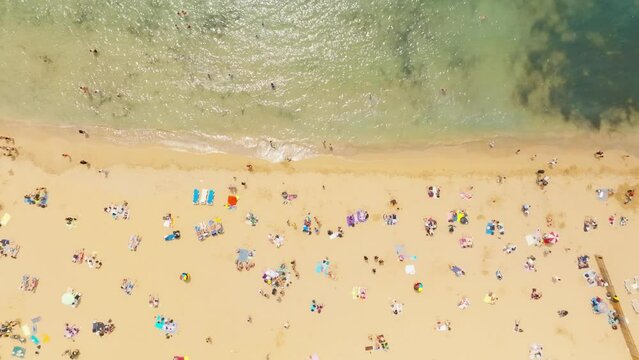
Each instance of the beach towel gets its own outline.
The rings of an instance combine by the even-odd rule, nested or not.
[[[366,210],[358,210],[356,213],[356,220],[361,223],[366,221],[368,219],[369,215]]]
[[[528,245],[531,246],[536,246],[540,244],[541,239],[532,234],[529,234],[525,236],[525,240]]]
[[[105,328],[105,324],[102,322],[93,322],[92,327],[92,332],[94,333],[103,332]]]
[[[415,268],[416,267],[412,264],[405,266],[405,273],[409,275],[415,275],[416,271]]]
[[[352,227],[356,226],[355,225],[355,215],[351,214],[346,217],[347,226]]]
[[[162,328],[163,331],[168,334],[175,334],[177,330],[178,324],[174,322],[165,322]]]
[[[174,232],[165,236],[164,239],[166,241],[171,241],[177,239],[179,239],[180,236],[178,235],[180,234],[179,231],[174,231]]]
[[[409,258],[413,260],[416,260],[416,256],[410,256],[407,252],[404,245],[397,244],[399,245],[395,245],[395,251],[400,261],[408,260]]]
[[[40,339],[34,335],[33,334],[30,338],[30,339],[36,346],[40,344]]]
[[[24,358],[24,357],[26,353],[26,349],[22,347],[18,346],[14,346],[12,350],[12,356],[19,358]]]
[[[206,199],[208,194],[208,189],[202,189],[200,193],[200,198],[198,202],[201,206],[202,205],[206,203]]]
[[[252,256],[252,252],[250,250],[246,249],[239,249],[238,252],[237,262],[248,262]]]
[[[29,326],[25,324],[21,326],[21,330],[22,330],[24,336],[26,337],[30,337],[31,335],[31,330]]]
[[[352,293],[353,299],[358,299],[365,300],[367,297],[367,289],[363,287],[355,286],[354,288],[353,286]]]
[[[472,199],[472,194],[471,194],[467,192],[462,192],[459,194],[462,199],[464,199],[468,200]]]
[[[211,204],[212,206],[214,201],[215,191],[214,190],[210,190],[208,193],[207,197],[206,204],[210,206]]]
[[[454,265],[450,267],[450,269],[453,273],[454,271],[455,276],[459,277],[464,275],[464,270],[459,267],[455,265]]]
[[[165,322],[165,318],[161,315],[157,315],[156,318],[154,327],[160,330],[162,330],[164,326]]]
[[[587,283],[589,287],[592,287],[597,285],[596,277],[597,275],[595,271],[591,270],[590,270],[583,273],[583,276]]]
[[[6,226],[10,220],[11,219],[11,215],[9,213],[5,213],[0,220],[0,226]]]
[[[200,192],[197,188],[193,190],[193,200],[192,200],[194,205],[197,205],[200,197]]]
[[[316,264],[316,268],[315,269],[316,273],[323,273],[327,275],[328,273],[329,268],[329,264],[322,261],[321,261]]]
[[[44,208],[45,207],[47,206],[48,198],[48,194],[46,193],[41,197],[40,201],[39,206]]]
[[[464,238],[460,238],[459,241],[458,241],[461,248],[471,248],[473,247],[473,243],[472,238],[466,237],[462,237]]]
[[[494,226],[492,222],[489,222],[486,226],[486,228],[485,233],[489,235],[494,235]]]
[[[605,188],[601,188],[596,190],[598,200],[604,201],[608,200],[609,194],[610,189]]]

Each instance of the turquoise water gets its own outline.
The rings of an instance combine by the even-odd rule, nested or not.
[[[323,139],[339,148],[421,146],[437,142],[458,141],[485,136],[562,132],[634,125],[639,97],[639,1],[633,0],[479,0],[475,1],[297,0],[125,1],[109,0],[16,0],[0,2],[0,118],[101,129],[119,141],[150,142],[205,151],[242,151],[276,160],[289,156],[297,159],[322,150]],[[79,89],[87,86],[88,95]]]

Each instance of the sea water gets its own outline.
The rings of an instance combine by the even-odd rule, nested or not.
[[[471,1],[435,0],[5,0],[0,1],[0,118],[42,124],[100,129],[116,141],[158,143],[173,147],[210,152],[243,152],[272,160],[297,159],[323,151],[323,141],[339,149],[389,149],[418,147],[501,135],[546,134],[633,126],[639,101],[639,0],[481,0]]]

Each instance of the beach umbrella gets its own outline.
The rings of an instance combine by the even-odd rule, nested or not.
[[[419,293],[422,293],[423,291],[423,284],[420,282],[414,284],[414,290]]]
[[[67,292],[62,295],[61,300],[62,304],[69,306],[73,306],[75,301],[75,298],[73,294],[69,292]]]
[[[227,199],[227,201],[228,205],[233,206],[237,205],[238,199],[235,195],[229,195]]]
[[[186,283],[190,282],[191,277],[189,273],[182,273],[180,276],[180,280],[181,280]]]
[[[547,245],[552,245],[558,242],[559,238],[559,234],[555,232],[550,232],[543,235],[543,242]]]

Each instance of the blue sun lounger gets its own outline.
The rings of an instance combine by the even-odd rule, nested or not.
[[[207,205],[213,205],[214,198],[215,194],[215,191],[211,189],[211,190],[208,191],[206,202]]]
[[[193,204],[196,205],[198,204],[199,196],[200,198],[200,192],[197,188],[193,190]]]

